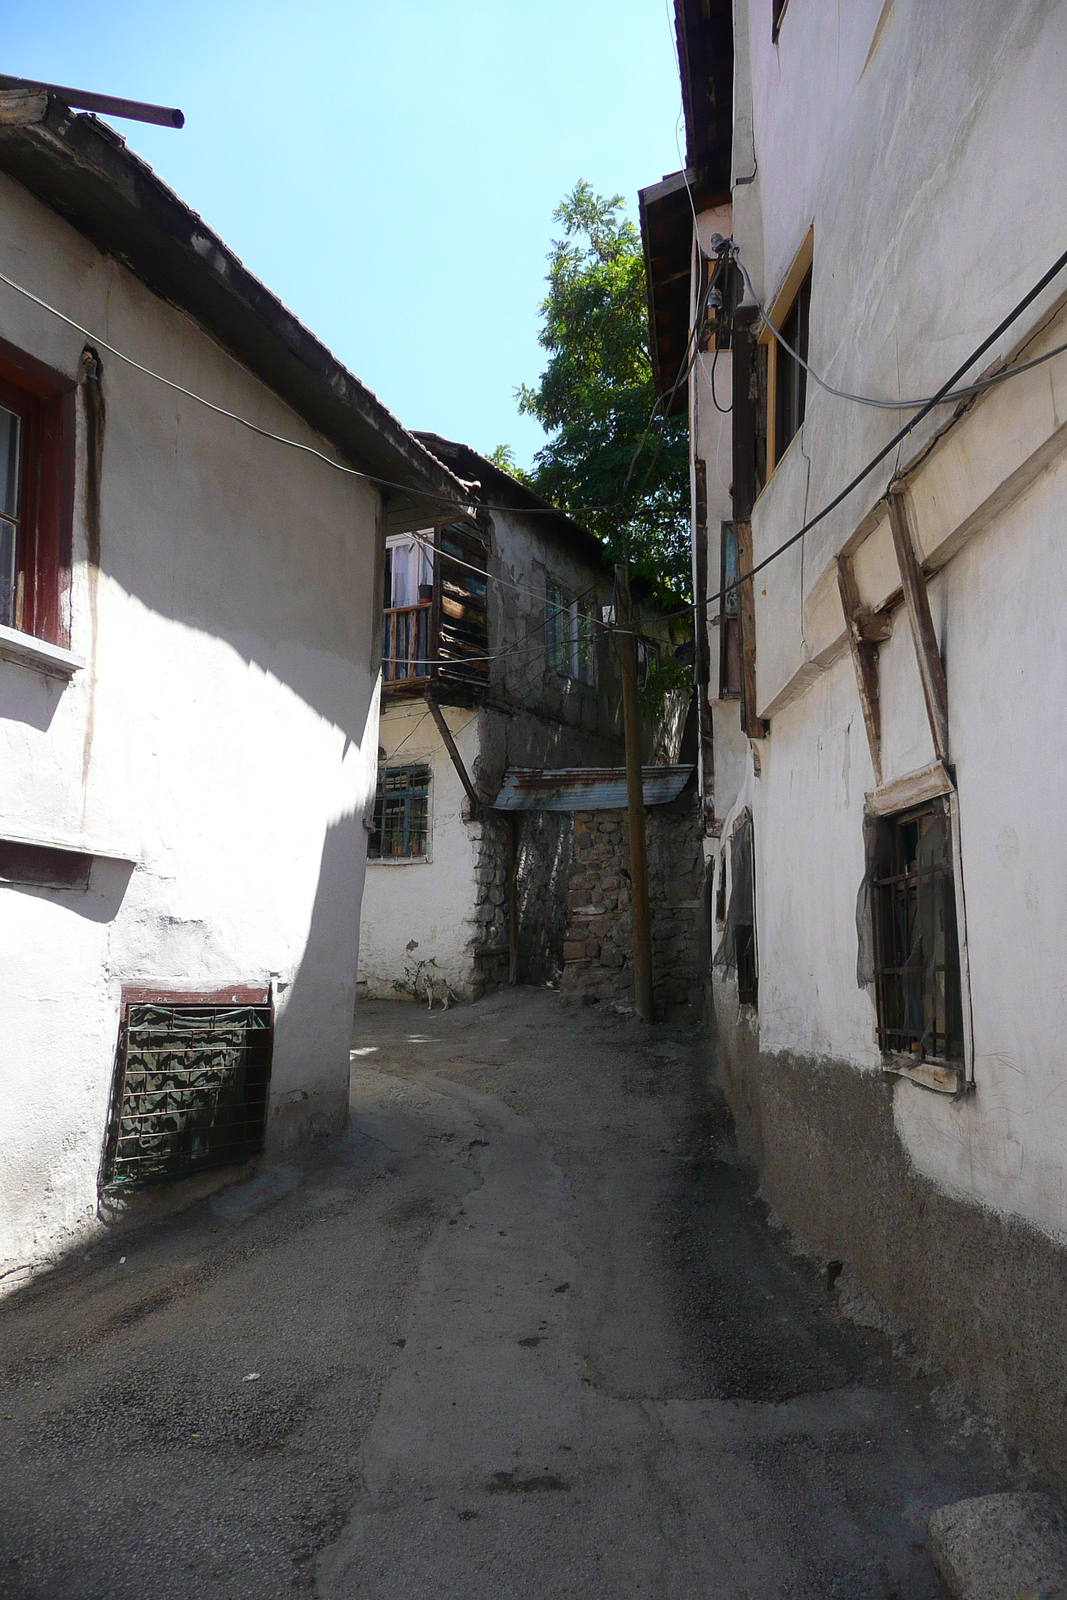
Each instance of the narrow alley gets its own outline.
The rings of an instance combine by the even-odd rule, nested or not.
[[[936,1506],[1021,1481],[984,1429],[913,1368],[891,1338],[846,1318],[851,1280],[792,1254],[733,1153],[729,1117],[697,1067],[707,1048],[683,1030],[564,1006],[552,991],[518,988],[446,1012],[381,1001],[357,1008],[350,1127],[168,1219],[113,1237],[2,1305],[0,1347],[6,1415],[0,1421],[0,1591],[11,1600],[175,1600],[316,1594],[325,1597],[728,1597],[732,1600],[920,1600],[940,1593],[926,1547],[926,1518]]]

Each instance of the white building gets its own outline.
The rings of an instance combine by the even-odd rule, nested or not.
[[[730,337],[730,450],[708,416],[714,336],[692,376],[695,536],[701,558],[700,477],[733,489],[708,517],[706,595],[718,594],[723,535],[736,547],[741,572],[766,561],[755,580],[708,608],[714,753],[704,762],[715,999],[722,1078],[771,1205],[822,1259],[840,1259],[1025,1450],[1062,1478],[1067,1451],[1067,989],[1064,985],[1067,753],[1060,708],[1067,671],[1062,621],[1067,603],[1067,353],[932,410],[895,444],[894,436],[973,354],[960,386],[1032,363],[1067,341],[1067,271],[1058,271],[1023,305],[1067,245],[1067,123],[1062,114],[1067,8],[1029,1],[983,8],[876,0],[830,9],[811,0],[676,0],[690,182],[700,214],[689,291],[689,319],[707,281],[713,233],[731,234],[749,284],[732,273],[720,338]],[[655,329],[667,356],[686,366],[664,249],[654,245],[655,190],[645,231]],[[674,223],[673,250],[693,249],[692,215]],[[872,470],[802,537],[795,537],[873,461]],[[879,406],[828,393],[790,353],[827,384]]]
[[[622,766],[621,677],[615,649],[602,624],[612,604],[613,572],[601,543],[494,464],[462,445],[420,433],[425,446],[469,487],[474,513],[466,519],[440,520],[415,538],[401,533],[388,539],[379,784],[362,916],[360,987],[368,995],[389,996],[434,978],[447,981],[458,996],[472,998],[499,981],[552,982],[563,967],[573,817],[558,811],[493,809],[507,772]],[[642,608],[649,652],[670,647],[665,630]],[[667,743],[676,751],[678,729],[666,729]]]
[[[376,773],[383,529],[424,524],[445,503],[463,504],[461,487],[287,311],[105,125],[43,96],[0,128],[0,894],[0,1279],[9,1284],[100,1227],[136,1186],[240,1159],[344,1122],[366,832]]]

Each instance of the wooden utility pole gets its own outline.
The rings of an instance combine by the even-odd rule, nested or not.
[[[640,727],[638,712],[636,635],[633,628],[627,564],[619,563],[616,567],[617,636],[621,651],[631,878],[632,927],[636,1010],[639,1017],[647,1023],[653,1020],[652,962]]]

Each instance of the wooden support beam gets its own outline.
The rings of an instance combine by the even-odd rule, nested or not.
[[[623,678],[623,696],[631,882],[632,936],[634,964],[635,1002],[638,1018],[650,1024],[654,1019],[650,908],[648,883],[642,759],[638,703],[636,642],[633,626],[628,570],[626,562],[616,564],[616,591],[618,610],[618,632]]]
[[[882,771],[880,747],[880,715],[878,661],[878,644],[867,636],[864,624],[875,620],[863,609],[856,580],[851,556],[838,556],[838,583],[849,639],[851,653],[855,670],[876,788],[882,785]]]
[[[905,602],[912,633],[935,754],[940,761],[947,761],[949,748],[947,686],[931,615],[925,575],[916,555],[907,512],[905,490],[891,489],[888,496],[889,519]]]
[[[442,712],[431,691],[428,687],[423,693],[426,703],[469,799],[473,816],[480,816],[483,808],[482,803],[467,772],[455,741]]]

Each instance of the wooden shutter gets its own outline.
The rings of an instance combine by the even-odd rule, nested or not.
[[[434,618],[436,643],[434,676],[441,681],[485,686],[489,679],[488,660],[487,577],[488,541],[476,526],[466,522],[455,522],[438,527],[435,533],[435,552]]]

